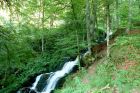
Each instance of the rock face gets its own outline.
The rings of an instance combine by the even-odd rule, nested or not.
[[[25,87],[21,89],[16,93],[29,93],[30,92],[30,88],[29,87]]]

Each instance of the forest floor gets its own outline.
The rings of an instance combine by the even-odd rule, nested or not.
[[[134,31],[130,31],[127,35],[119,36],[115,39],[115,42],[111,44],[110,48],[111,54],[110,59],[111,60],[107,61],[105,56],[95,61],[88,69],[84,69],[80,71],[79,71],[73,75],[69,76],[62,89],[58,89],[55,93],[140,93],[140,69],[140,30],[132,30]],[[105,54],[106,50],[102,50],[100,54]]]

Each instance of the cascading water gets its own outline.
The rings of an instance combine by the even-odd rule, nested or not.
[[[74,61],[70,61],[65,63],[62,69],[58,71],[49,73],[48,75],[48,73],[42,74],[36,77],[36,79],[32,86],[33,87],[29,87],[30,91],[26,92],[23,93],[49,93],[53,90],[54,90],[58,81],[65,76],[71,72],[76,65],[78,65],[79,60],[78,56]],[[16,92],[18,93],[22,93],[21,89],[20,91]],[[33,91],[35,92],[32,92]]]
[[[40,77],[44,74],[42,74],[38,76],[37,77],[34,83],[33,82],[33,86],[30,88],[33,90],[35,90],[36,87],[38,82],[40,79]]]

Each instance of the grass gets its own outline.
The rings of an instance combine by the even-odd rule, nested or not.
[[[140,69],[140,35],[136,34],[138,35],[130,35],[120,36],[116,39],[114,44],[111,45],[111,56],[109,62],[106,62],[105,57],[101,59],[99,63],[97,64],[95,73],[93,74],[91,74],[87,71],[89,70],[82,70],[75,74],[68,77],[67,80],[62,88],[55,91],[55,93],[136,93],[140,92]],[[82,78],[85,78],[89,81],[85,83],[84,84],[84,79]]]

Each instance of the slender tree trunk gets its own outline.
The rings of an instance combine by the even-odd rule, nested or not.
[[[54,26],[54,21],[55,15],[54,13],[50,19],[50,28]]]
[[[77,45],[78,49],[77,50],[79,62],[78,61],[79,69],[81,69],[80,60],[80,53],[79,40],[78,31],[76,29],[76,33]]]
[[[91,54],[91,43],[90,30],[90,7],[89,0],[86,0],[86,24],[87,36],[88,50]]]
[[[17,13],[17,18],[18,24],[18,28],[19,30],[21,26],[20,23],[21,25],[20,20],[20,16],[18,12]],[[19,9],[19,11],[20,11],[20,10]]]
[[[110,54],[109,45],[109,39],[110,25],[110,9],[109,0],[105,0],[107,1],[106,4],[106,25],[107,39],[107,57],[108,59]]]
[[[118,28],[119,26],[119,20],[118,11],[118,7],[119,3],[118,5],[118,0],[115,0],[115,7],[116,5],[115,14],[115,21],[116,25],[115,23],[115,28]]]
[[[37,25],[38,23],[38,28],[40,28],[41,22],[41,12],[40,12],[42,8],[42,4],[41,0],[39,0],[38,4],[39,2],[39,11],[38,20]]]
[[[17,4],[15,8],[16,8],[16,12],[15,10],[17,19],[16,21],[18,22],[18,29],[22,28],[21,27],[20,17],[21,19],[20,11],[20,9]]]
[[[71,0],[71,7],[73,15],[74,25],[73,23],[74,26],[72,27],[76,28],[78,25],[77,19],[78,21],[77,16],[75,12],[75,8],[74,5],[73,0]],[[76,33],[77,47],[77,51],[79,60],[80,60],[80,51],[79,42],[79,38],[78,31],[76,29]],[[79,64],[78,63],[79,66],[79,70],[81,68],[80,63],[79,61]]]
[[[42,32],[44,32],[44,22],[45,10],[44,6],[45,4],[44,0],[42,0]],[[42,43],[42,52],[44,52],[44,35],[42,33],[42,41],[41,39]]]
[[[92,22],[92,34],[91,32],[93,39],[95,39],[95,35],[97,26],[97,14],[96,13],[97,9],[97,5],[95,4],[97,4],[97,0],[92,0],[93,5],[93,9],[92,13],[93,17],[91,18]]]
[[[131,0],[128,0],[128,23],[126,31],[128,33],[130,31],[131,27],[131,2],[132,4]]]
[[[73,27],[75,28],[78,26],[77,19],[78,21],[77,16],[75,12],[75,8],[74,5],[73,0],[71,0],[71,7],[73,15],[73,20],[74,22]],[[78,56],[80,54],[79,51],[79,40],[78,31],[76,29],[76,36],[78,51],[77,49]]]

